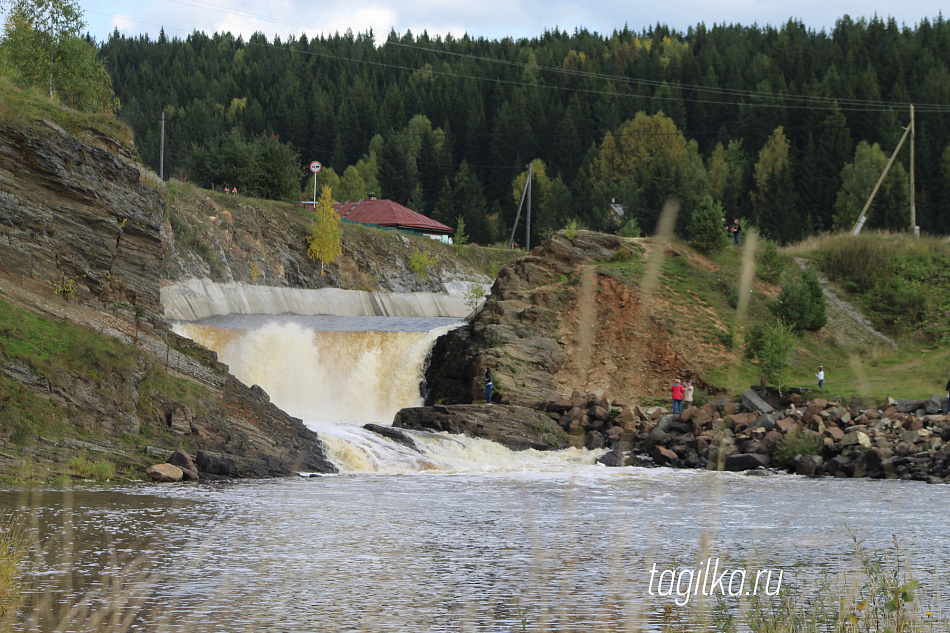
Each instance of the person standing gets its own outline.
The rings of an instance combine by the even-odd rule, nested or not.
[[[947,403],[944,408],[944,412],[946,413],[950,413],[950,381],[949,379],[946,386],[947,396]]]
[[[732,233],[734,242],[733,241],[734,246],[739,246],[739,239],[741,228],[738,218],[735,218],[731,228]]]
[[[691,407],[693,402],[694,388],[692,381],[688,380],[686,383],[684,390],[684,397],[683,408],[687,409]]]
[[[818,368],[818,373],[815,375],[818,379],[819,386],[819,390],[823,390],[823,382],[825,377],[824,374],[823,367],[819,365]]]
[[[684,394],[684,388],[679,379],[676,379],[671,389],[673,408],[673,415],[678,414],[682,412],[682,406]]]
[[[486,403],[490,405],[491,403],[492,392],[493,386],[492,375],[489,368],[486,367],[484,378],[485,382],[485,392]]]

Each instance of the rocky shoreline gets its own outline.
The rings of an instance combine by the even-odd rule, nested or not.
[[[734,400],[721,399],[672,415],[662,406],[645,407],[601,394],[574,393],[571,398],[556,397],[546,400],[538,410],[514,406],[478,404],[420,407],[399,411],[390,433],[400,428],[457,433],[496,441],[511,449],[556,450],[571,446],[607,450],[596,462],[612,467],[649,466],[735,471],[778,469],[805,476],[906,479],[945,484],[950,478],[950,419],[946,399],[910,400],[889,398],[873,406],[816,398],[807,400],[801,391],[781,397],[773,390],[749,390]]]

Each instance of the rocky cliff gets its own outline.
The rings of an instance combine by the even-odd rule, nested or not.
[[[653,312],[645,307],[639,292],[598,269],[600,263],[620,260],[643,264],[649,246],[640,240],[630,240],[607,234],[580,231],[570,238],[563,231],[501,271],[484,306],[475,314],[470,323],[439,338],[434,347],[426,373],[426,404],[457,404],[479,401],[484,386],[481,379],[486,367],[491,368],[494,380],[494,402],[539,408],[545,400],[558,396],[569,396],[576,390],[628,397],[637,394],[663,393],[671,375],[690,376],[672,337],[657,321]]]
[[[240,384],[207,352],[172,334],[165,326],[159,301],[160,276],[171,233],[163,219],[166,193],[163,183],[135,162],[133,149],[90,128],[79,138],[44,120],[15,127],[0,126],[0,301],[3,305],[0,333],[0,393],[0,474],[43,477],[66,472],[76,459],[105,461],[134,476],[143,476],[146,464],[161,461],[179,447],[231,455],[229,476],[283,475],[297,470],[332,471],[316,435],[269,403],[266,394]]]

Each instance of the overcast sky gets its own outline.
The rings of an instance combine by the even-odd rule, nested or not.
[[[247,37],[258,30],[269,37],[305,33],[309,36],[330,35],[350,29],[359,34],[371,28],[379,41],[393,29],[398,33],[428,31],[429,35],[464,34],[491,39],[533,37],[555,27],[572,32],[578,26],[604,34],[628,25],[635,32],[660,22],[682,31],[701,22],[707,24],[780,25],[795,17],[813,30],[831,30],[839,18],[846,14],[853,18],[879,16],[913,27],[924,18],[933,19],[938,15],[942,3],[932,0],[898,2],[879,0],[664,0],[657,2],[606,0],[479,0],[348,0],[341,2],[318,2],[311,0],[80,0],[90,33],[102,42],[116,28],[125,35],[157,34],[162,25],[169,37],[184,37],[195,30],[211,33],[227,31]]]

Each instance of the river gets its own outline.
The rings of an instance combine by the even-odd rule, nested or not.
[[[659,630],[669,621],[674,594],[660,597],[656,570],[701,569],[708,559],[733,570],[781,572],[785,586],[814,587],[817,581],[861,583],[849,529],[874,553],[886,552],[896,536],[927,587],[935,578],[944,588],[936,597],[923,591],[920,600],[946,608],[947,524],[942,509],[950,505],[950,486],[930,486],[917,482],[827,479],[643,468],[610,469],[593,464],[596,454],[582,450],[514,453],[487,442],[417,433],[422,456],[361,430],[362,422],[390,423],[397,408],[420,404],[419,382],[426,353],[439,332],[454,326],[452,321],[333,320],[328,317],[241,317],[178,325],[177,330],[211,347],[241,380],[264,387],[275,402],[320,432],[341,474],[254,481],[161,485],[136,483],[0,492],[0,507],[14,507],[34,539],[34,563],[16,631],[274,631],[300,633],[348,631],[600,631]]]

